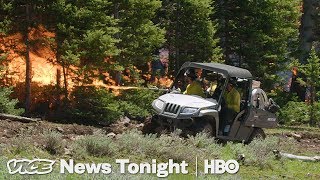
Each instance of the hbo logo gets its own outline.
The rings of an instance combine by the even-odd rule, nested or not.
[[[233,174],[238,172],[239,168],[239,163],[235,160],[230,160],[226,161],[217,159],[218,160],[205,160],[204,163],[204,173],[207,174],[222,174],[226,172],[230,174]]]

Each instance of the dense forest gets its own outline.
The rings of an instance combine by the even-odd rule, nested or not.
[[[149,87],[155,85],[165,88],[182,64],[187,61],[206,62],[219,62],[248,69],[257,80],[261,81],[263,87],[282,109],[278,114],[282,123],[291,124],[308,124],[315,125],[320,122],[319,103],[320,61],[318,55],[320,35],[320,2],[316,0],[245,0],[241,1],[231,0],[143,0],[54,0],[50,1],[40,0],[0,0],[0,45],[2,68],[2,75],[0,97],[0,111],[13,114],[23,113],[27,116],[40,116],[67,121],[80,120],[111,122],[123,115],[133,118],[142,118],[149,115],[151,108],[150,102],[159,92],[145,89],[113,90],[105,86],[121,85],[139,87]],[[55,81],[45,84],[32,80],[35,76],[33,66],[38,63],[34,54],[45,59],[47,64],[41,66],[40,69],[50,65],[54,66]],[[152,63],[157,60],[161,50],[169,53],[167,61],[168,67],[165,73],[152,74]],[[13,80],[15,71],[7,67],[17,58],[22,59],[24,67],[23,75]]]

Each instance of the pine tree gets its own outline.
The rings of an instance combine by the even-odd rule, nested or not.
[[[10,1],[2,0],[0,2],[0,37],[4,35],[5,33],[9,31],[9,25],[11,24],[10,15],[9,17],[9,12],[12,11],[12,3]]]
[[[146,63],[150,58],[153,51],[160,48],[165,41],[164,36],[165,30],[159,27],[159,24],[154,23],[153,19],[154,19],[157,11],[161,6],[161,0],[124,0],[122,1],[114,1],[114,6],[115,16],[118,21],[118,26],[120,30],[116,37],[120,40],[117,46],[121,51],[120,55],[113,58],[120,64],[125,67],[132,65],[139,66]]]
[[[215,36],[217,23],[211,20],[210,17],[214,11],[210,0],[175,0],[171,1],[167,0],[163,0],[163,5],[161,10],[159,13],[159,18],[161,23],[167,30],[166,36],[167,42],[171,55],[171,65],[174,65],[176,72],[184,62],[189,61],[207,62],[214,61],[219,61],[221,58],[220,49],[217,44],[218,40]]]
[[[9,13],[12,9],[12,4],[9,2],[2,0],[0,2],[0,39],[1,41],[3,37],[4,38],[9,30],[10,25],[11,23]],[[5,50],[5,49],[0,48],[0,61],[1,63],[7,59],[7,54]],[[1,67],[0,70],[2,69]]]
[[[315,21],[316,13],[316,4],[319,5],[319,4],[318,0],[302,0],[302,13],[300,29],[300,43],[299,41],[300,48],[299,46],[300,54],[299,61],[302,63],[306,63],[307,60],[310,53],[315,36],[315,25],[316,25]]]
[[[313,30],[314,32],[315,38],[314,38],[319,44],[320,40],[320,1],[316,1],[314,5],[315,7],[315,25]]]
[[[315,103],[317,100],[316,96],[316,92],[320,87],[320,59],[317,55],[314,47],[312,47],[309,57],[306,64],[300,64],[299,66],[299,70],[304,74],[305,78],[301,79],[300,80],[301,84],[309,88],[310,92],[310,102],[309,109],[310,119],[309,124],[313,127],[316,123],[315,115],[316,111],[318,111],[316,108],[316,103]]]
[[[241,1],[233,0],[228,1],[224,0],[215,0],[216,12],[213,18],[218,20],[219,24],[218,33],[221,40],[221,45],[227,65],[228,64],[239,66],[250,70],[254,76],[262,80],[264,88],[271,88],[277,78],[276,73],[281,70],[297,48],[299,17],[300,4],[298,0],[245,0]]]
[[[56,45],[55,48],[58,65],[59,64],[63,66],[64,85],[66,90],[65,94],[67,97],[67,71],[70,70],[70,66],[78,67],[77,71],[75,72],[78,76],[72,78],[80,83],[86,83],[93,75],[93,70],[108,70],[108,65],[105,59],[118,54],[118,50],[116,46],[117,40],[113,37],[118,31],[114,18],[112,17],[111,2],[103,0],[80,0],[74,1],[56,0],[49,7],[51,21],[48,24],[49,28],[53,30],[56,34],[55,41]]]
[[[15,115],[19,115],[23,113],[23,109],[15,109],[15,107],[18,101],[17,99],[10,99],[10,96],[12,92],[11,88],[4,87],[0,87],[0,112],[3,113],[7,113]],[[0,7],[0,39],[6,35],[10,30],[11,22],[12,24],[9,14],[13,7],[11,2],[4,1],[0,1],[1,2]],[[0,49],[0,78],[2,78],[4,69],[3,62],[7,60],[7,53],[5,49]]]

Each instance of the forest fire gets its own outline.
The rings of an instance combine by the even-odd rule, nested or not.
[[[47,31],[41,26],[36,29],[32,29],[29,34],[29,38],[32,45],[29,53],[32,66],[32,81],[41,85],[51,85],[56,82],[57,72],[61,67],[49,61],[55,60],[54,52],[50,48],[46,42],[50,38],[54,38],[54,34]],[[4,62],[6,69],[4,76],[4,80],[6,85],[15,85],[25,81],[25,44],[23,38],[23,36],[19,33],[6,37],[4,37],[1,43],[1,49],[8,53],[7,60],[8,61]]]
[[[62,67],[57,64],[55,54],[49,40],[55,37],[54,33],[48,31],[42,26],[38,26],[40,27],[31,29],[29,35],[29,39],[32,45],[30,48],[30,58],[32,69],[31,77],[33,82],[40,86],[53,85],[59,85],[59,87],[63,87],[63,82]],[[19,33],[9,36],[3,37],[0,43],[0,47],[3,51],[8,52],[7,61],[3,63],[7,66],[3,75],[3,81],[5,85],[15,86],[19,83],[25,82],[26,67],[25,58],[25,50],[26,48],[23,36]],[[90,85],[98,87],[103,87],[117,91],[124,89],[131,89],[136,87],[122,87],[116,86],[116,83],[113,77],[107,72],[103,73],[104,80],[97,79],[93,79]],[[163,87],[169,87],[172,81],[167,77],[162,78],[156,78],[154,83]],[[68,88],[72,89],[72,87],[76,85],[72,80],[72,73],[68,72],[67,81]],[[123,75],[123,80],[132,81],[130,75]],[[150,75],[145,79],[150,79]]]

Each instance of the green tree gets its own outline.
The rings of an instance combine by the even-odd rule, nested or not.
[[[270,88],[277,78],[275,74],[284,67],[285,63],[289,60],[293,53],[297,48],[298,33],[299,19],[300,1],[296,0],[245,0],[241,1],[233,0],[229,1],[223,0],[215,0],[216,12],[213,18],[217,19],[219,23],[218,32],[221,42],[226,63],[229,64],[247,68],[252,72],[254,76],[261,79],[265,88]]]
[[[0,90],[0,113],[7,113],[15,115],[19,115],[23,113],[23,109],[16,109],[15,107],[18,101],[17,99],[13,99],[13,100],[9,98],[12,92],[10,88],[5,87],[1,87]],[[13,7],[11,2],[4,1],[0,1],[1,2],[0,7],[0,39],[6,35],[10,30],[11,20],[9,14]],[[3,62],[6,61],[7,57],[7,53],[6,53],[5,49],[0,49],[0,75],[1,73],[0,78],[2,78],[4,68],[6,67],[2,66]]]
[[[319,4],[318,0],[302,0],[302,13],[300,26],[299,41],[300,39],[299,46],[299,51],[300,57],[299,55],[299,60],[302,64],[306,63],[307,60],[310,53],[315,36],[316,24],[316,11],[320,4]]]
[[[132,65],[139,66],[146,63],[150,58],[150,56],[154,50],[160,48],[165,41],[164,35],[165,33],[165,29],[159,27],[159,24],[154,23],[153,19],[154,19],[157,11],[161,6],[161,0],[122,0],[120,1],[114,1],[114,15],[118,22],[118,26],[120,30],[116,37],[120,40],[117,46],[121,51],[121,53],[113,58],[121,65],[125,67]]]
[[[75,72],[76,76],[72,78],[80,83],[85,83],[94,75],[93,70],[99,70],[103,71],[108,69],[108,63],[106,62],[106,58],[113,56],[119,53],[115,43],[119,42],[113,36],[119,31],[116,26],[116,22],[112,16],[112,4],[110,1],[100,0],[79,0],[75,1],[59,0],[55,0],[49,7],[51,21],[48,22],[48,26],[56,33],[55,42],[56,43],[55,48],[57,60],[58,64],[62,65],[63,69],[64,83],[64,87],[66,91],[66,97],[67,95],[67,72],[73,66],[80,68]]]
[[[10,1],[2,0],[0,2],[0,37],[4,35],[9,29],[9,25],[11,24],[9,13],[12,10],[13,6],[12,8],[12,3]]]
[[[220,49],[217,44],[218,40],[215,36],[217,23],[211,20],[210,16],[214,13],[214,9],[210,0],[163,0],[163,4],[160,12],[159,13],[159,20],[166,29],[167,31],[166,36],[167,42],[166,46],[168,46],[172,57],[171,65],[174,65],[176,72],[185,61],[197,61],[202,62],[217,61],[221,60],[221,56]]]
[[[314,29],[315,35],[315,40],[319,42],[320,40],[320,1],[316,1],[314,7],[315,5],[315,25],[313,31]]]
[[[317,55],[315,50],[313,46],[306,64],[299,64],[299,69],[304,76],[305,77],[299,79],[301,84],[309,88],[310,92],[310,96],[309,101],[310,102],[309,109],[309,118],[310,116],[309,124],[314,127],[316,123],[315,114],[318,110],[316,105],[317,97],[316,93],[317,91],[320,87],[320,59]]]

